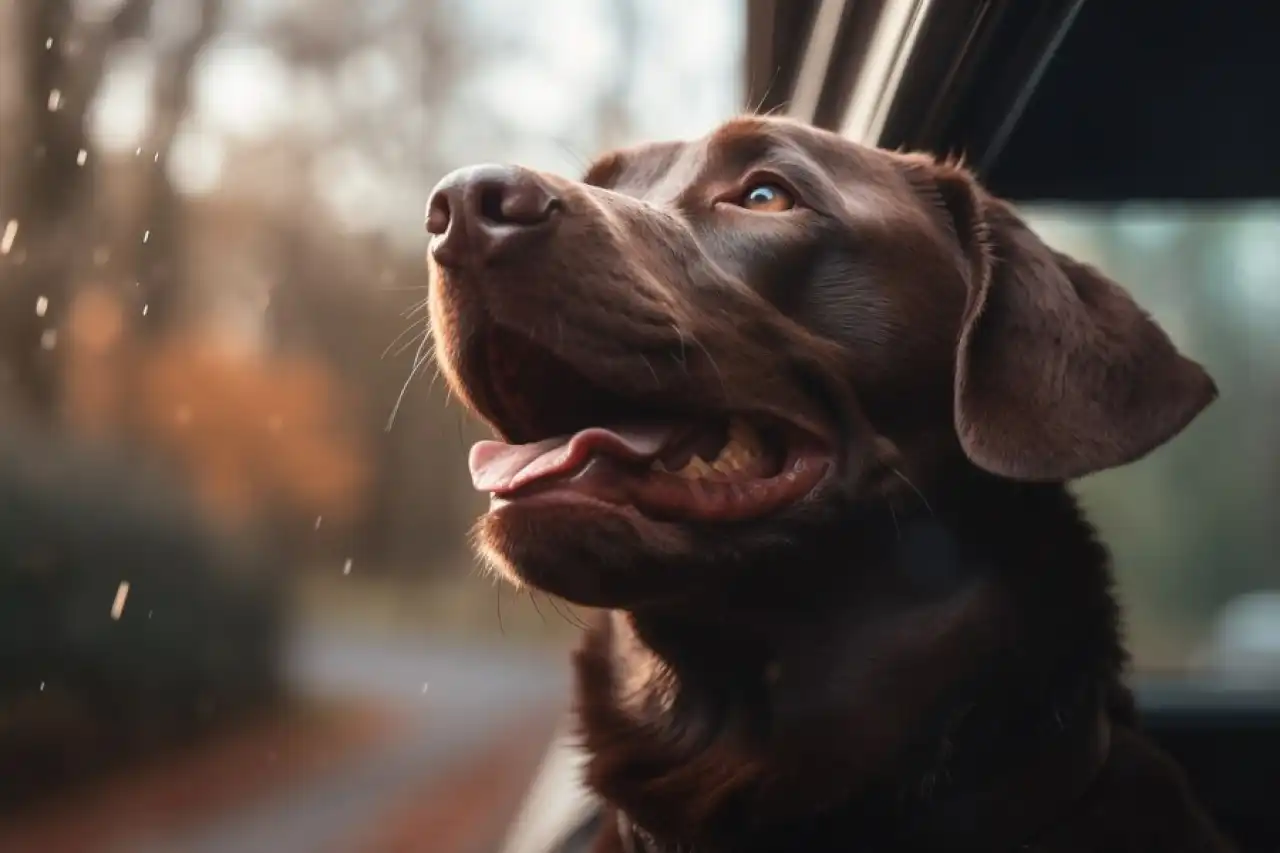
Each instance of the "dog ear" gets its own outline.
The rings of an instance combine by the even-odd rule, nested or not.
[[[992,197],[959,165],[909,158],[908,175],[927,200],[943,210],[968,263],[968,295],[957,345],[954,390],[955,426],[964,452],[976,465],[1000,476],[1029,481],[1063,481],[1134,461],[1175,436],[1218,395],[1215,383],[1200,365],[1182,356],[1167,336],[1125,290],[1097,270],[1048,248],[1005,203]]]

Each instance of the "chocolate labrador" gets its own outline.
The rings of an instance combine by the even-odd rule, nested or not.
[[[596,851],[711,853],[858,851],[1215,851],[1228,849],[1171,761],[1141,734],[1122,674],[1126,662],[1107,554],[1064,483],[1139,458],[1179,433],[1217,395],[1213,379],[1180,352],[1126,292],[1098,271],[1046,247],[1008,204],[989,195],[959,163],[873,149],[786,119],[734,119],[699,141],[649,144],[603,156],[578,182],[514,167],[478,166],[447,175],[429,199],[430,309],[438,361],[454,392],[497,433],[470,451],[471,478],[492,499],[475,532],[480,553],[505,578],[602,611],[576,656],[576,709],[587,754],[586,780],[609,808]]]

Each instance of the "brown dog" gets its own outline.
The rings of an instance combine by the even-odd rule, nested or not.
[[[580,727],[589,756],[587,781],[611,809],[597,850],[698,853],[762,851],[1203,851],[1228,849],[1188,792],[1179,770],[1137,732],[1106,554],[1063,482],[1136,459],[1174,436],[1215,397],[1215,386],[1118,286],[1095,270],[1051,250],[958,165],[866,148],[795,122],[746,117],[693,142],[651,144],[605,156],[578,183],[516,168],[478,167],[446,176],[429,202],[432,319],[439,362],[454,391],[500,435],[471,451],[472,480],[494,500],[477,527],[478,548],[506,578],[606,611],[576,657]]]

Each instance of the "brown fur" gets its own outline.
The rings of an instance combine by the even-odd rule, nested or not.
[[[576,654],[578,710],[590,784],[611,809],[597,850],[657,853],[880,850],[1204,851],[1228,849],[1188,792],[1180,772],[1139,733],[1121,673],[1125,662],[1107,556],[1063,482],[1136,459],[1175,435],[1215,397],[1214,384],[1103,274],[1052,251],[957,164],[865,148],[783,119],[734,120],[700,141],[645,145],[603,157],[580,183],[518,170],[455,173],[433,197],[432,318],[442,370],[459,396],[508,440],[529,441],[636,411],[757,413],[790,421],[826,438],[836,454],[835,472],[804,500],[772,516],[727,526],[654,519],[630,508],[549,498],[519,501],[480,519],[477,543],[505,577],[606,611]],[[476,210],[456,206],[495,186],[517,195],[523,210],[555,209],[548,221],[478,249]],[[723,205],[760,178],[787,186],[800,207],[775,216]]]

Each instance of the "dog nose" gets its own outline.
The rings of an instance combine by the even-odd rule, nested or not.
[[[427,208],[426,230],[432,235],[431,253],[439,264],[449,267],[488,263],[547,234],[561,208],[561,201],[536,173],[519,167],[487,165],[459,169],[444,177],[433,190]]]

